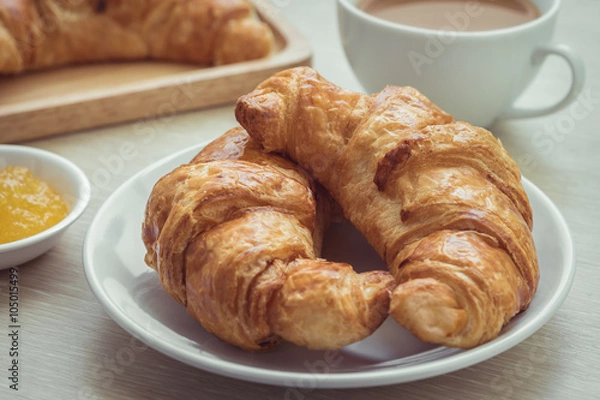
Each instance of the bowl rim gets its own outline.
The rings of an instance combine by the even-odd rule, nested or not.
[[[69,226],[78,219],[87,207],[91,198],[91,187],[90,182],[86,175],[76,164],[64,157],[50,151],[24,145],[0,144],[0,157],[4,154],[17,154],[36,159],[46,165],[50,160],[58,169],[76,179],[77,191],[76,201],[69,212],[66,217],[56,224],[38,233],[28,237],[7,243],[0,244],[0,254],[16,250],[35,245],[48,239],[58,234]]]

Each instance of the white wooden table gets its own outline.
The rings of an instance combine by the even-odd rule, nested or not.
[[[236,399],[257,398],[280,399],[292,398],[286,388],[244,382],[220,376],[185,365],[137,342],[108,316],[92,294],[84,277],[81,254],[84,235],[93,216],[104,200],[131,175],[155,161],[183,148],[218,136],[235,124],[231,105],[143,122],[144,137],[134,135],[135,123],[67,135],[25,143],[67,156],[82,168],[92,181],[93,193],[89,209],[51,252],[19,268],[21,333],[19,341],[20,377],[18,393],[9,389],[8,272],[0,271],[0,386],[0,399],[176,399],[193,398]],[[555,37],[557,41],[568,43],[585,57],[588,75],[581,105],[589,107],[589,112],[572,115],[568,109],[544,118],[498,122],[492,129],[521,166],[523,174],[547,193],[566,217],[576,245],[577,273],[571,293],[555,317],[533,336],[506,352],[478,365],[446,375],[412,383],[385,387],[347,390],[303,390],[300,394],[306,399],[544,399],[600,399],[600,293],[600,81],[600,26],[596,23],[600,12],[600,0],[564,1]],[[314,50],[314,67],[326,78],[346,88],[361,90],[344,58],[337,33],[334,0],[279,0],[274,2],[311,42]],[[550,61],[544,68],[534,87],[523,99],[523,103],[538,104],[552,101],[552,93],[567,87],[569,78],[566,68],[559,62]],[[123,143],[136,145],[133,153],[120,156]]]

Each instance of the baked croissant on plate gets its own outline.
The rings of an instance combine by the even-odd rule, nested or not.
[[[14,73],[69,64],[119,60],[155,59],[211,65],[227,64],[266,57],[271,51],[275,42],[270,27],[257,18],[252,3],[248,0],[82,0],[75,1],[57,0],[14,0],[0,2],[0,74]]]
[[[344,90],[325,80],[310,68],[300,67],[279,73],[263,82],[251,93],[240,98],[236,106],[236,116],[241,125],[268,151],[285,153],[311,173],[342,207],[344,214],[364,235],[385,261],[398,284],[392,294],[390,313],[398,322],[421,340],[448,346],[469,348],[493,339],[513,316],[528,307],[536,291],[539,278],[537,258],[531,231],[532,211],[520,181],[520,172],[516,164],[489,131],[455,120],[413,88],[390,86],[371,96]]]
[[[247,350],[263,350],[274,346],[280,338],[314,349],[336,349],[370,335],[387,318],[391,291],[396,284],[388,271],[374,271],[357,274],[349,264],[329,262],[318,258],[324,230],[328,224],[332,201],[301,168],[285,158],[263,152],[242,128],[235,128],[208,145],[189,163],[176,168],[157,182],[148,200],[143,227],[143,240],[147,250],[145,262],[157,271],[164,289],[210,332],[224,341]]]

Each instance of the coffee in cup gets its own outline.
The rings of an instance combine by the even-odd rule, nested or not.
[[[471,9],[470,14],[476,16],[464,27],[464,31],[484,31],[511,27],[523,24],[539,17],[541,12],[531,0],[481,0],[477,2],[472,0],[362,0],[357,3],[357,7],[369,14],[381,19],[396,23],[435,30],[437,29],[450,30],[453,26],[443,27],[452,21],[453,15],[459,15],[463,10]]]
[[[488,128],[497,118],[519,118],[539,116],[554,112],[568,105],[579,93],[583,86],[585,71],[582,59],[567,46],[553,43],[553,35],[561,0],[419,0],[338,0],[338,22],[343,48],[356,77],[368,93],[378,92],[388,85],[413,86],[455,117]],[[551,105],[531,108],[519,108],[513,104],[533,80],[548,55],[555,55],[564,59],[571,70],[572,78],[568,92],[563,98]],[[424,27],[423,16],[418,20],[395,22],[390,8],[402,7],[407,14],[410,7],[434,7],[430,12],[443,17],[435,22],[436,28]],[[509,26],[493,28],[487,14],[511,11],[510,6],[521,7],[529,14],[519,22],[514,20]],[[473,27],[487,25],[489,29],[477,30]],[[377,10],[383,10],[380,16]]]

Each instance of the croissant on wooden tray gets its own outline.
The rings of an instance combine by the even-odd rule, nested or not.
[[[528,307],[536,291],[539,278],[537,258],[531,231],[532,211],[520,181],[521,175],[517,165],[490,132],[453,119],[413,88],[390,86],[371,96],[344,90],[325,80],[310,68],[301,67],[281,72],[266,80],[251,93],[240,98],[236,106],[236,116],[241,125],[267,150],[286,154],[310,172],[329,192],[342,208],[345,216],[358,228],[386,262],[398,285],[392,293],[390,313],[398,322],[422,340],[448,346],[469,348],[493,339],[513,316]]]
[[[0,74],[17,73],[22,71],[54,67],[68,64],[120,60],[155,59],[211,65],[227,64],[266,57],[272,50],[275,41],[269,26],[258,19],[252,3],[248,0],[82,0],[75,1],[56,0],[14,0],[0,2]]]
[[[336,349],[370,335],[388,317],[390,293],[396,283],[388,271],[374,271],[357,274],[349,264],[329,262],[318,258],[324,231],[329,221],[332,202],[326,193],[298,166],[285,158],[263,152],[241,127],[228,132],[207,146],[189,163],[176,168],[157,182],[148,200],[142,232],[147,252],[145,262],[157,271],[164,289],[210,332],[226,342],[248,350],[263,350],[274,346],[281,338],[314,349]]]

